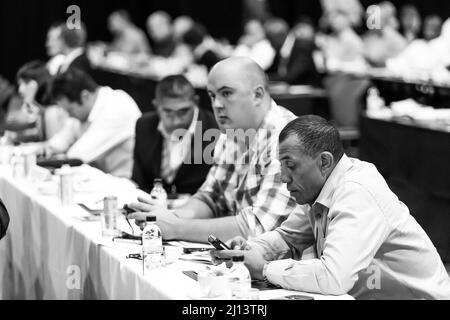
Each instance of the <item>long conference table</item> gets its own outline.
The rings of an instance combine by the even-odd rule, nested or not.
[[[176,260],[150,275],[143,276],[142,261],[126,258],[130,254],[141,252],[141,245],[117,243],[101,236],[101,222],[78,205],[62,206],[57,195],[57,181],[55,177],[45,182],[30,181],[29,179],[13,177],[10,166],[0,166],[0,196],[10,212],[11,222],[7,236],[0,243],[0,299],[73,300],[83,299],[96,300],[134,300],[138,299],[153,300],[188,300],[203,299],[197,282],[183,274],[183,271],[195,271],[199,272],[205,268],[204,264],[182,260]],[[125,179],[115,178],[89,166],[74,168],[75,192],[74,203],[96,204],[109,194],[118,196],[120,205],[135,200],[139,192],[132,183]],[[266,300],[299,293],[280,289],[260,291],[260,300]],[[338,296],[324,296],[315,294],[301,293],[312,296],[316,299],[353,299],[350,295]],[[132,232],[125,219],[120,219],[119,225],[123,231]]]

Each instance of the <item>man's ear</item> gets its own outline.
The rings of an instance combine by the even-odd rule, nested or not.
[[[322,152],[318,160],[319,160],[320,168],[323,176],[327,176],[333,170],[335,162],[333,155],[329,152]]]
[[[256,87],[254,92],[256,100],[259,106],[260,102],[261,104],[265,94],[265,90],[263,86],[259,86],[257,87]]]

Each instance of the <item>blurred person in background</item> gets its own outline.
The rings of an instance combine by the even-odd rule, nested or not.
[[[376,67],[385,67],[387,59],[395,57],[405,49],[407,45],[407,40],[398,32],[399,24],[396,15],[397,15],[395,6],[390,2],[386,1],[374,6],[367,8],[367,25],[369,30],[363,37],[366,58],[370,64]],[[380,14],[379,20],[372,21],[373,15],[375,12]],[[379,26],[372,25],[373,22],[380,22]]]
[[[50,27],[47,33],[46,44],[46,49],[49,60],[47,63],[47,67],[51,75],[53,76],[57,74],[61,66],[64,62],[65,58],[64,53],[64,43],[61,36],[62,30],[65,25],[61,22],[54,22]]]
[[[195,22],[191,17],[187,16],[180,16],[176,18],[175,18],[173,22],[173,30],[174,38],[177,43],[181,43],[183,39],[184,34],[194,26]]]
[[[140,189],[150,193],[155,178],[161,178],[165,188],[169,194],[194,194],[204,182],[211,166],[205,163],[195,164],[196,152],[202,152],[211,142],[203,140],[203,135],[208,129],[217,128],[217,124],[213,114],[198,107],[198,98],[191,83],[183,75],[174,75],[163,79],[159,82],[155,90],[155,98],[154,102],[157,112],[145,115],[137,121],[136,130],[136,140],[134,152],[134,163],[132,179],[137,183]],[[202,142],[202,148],[195,150],[194,138]]]
[[[210,38],[205,27],[199,23],[195,23],[183,36],[183,43],[185,44],[192,50],[194,58],[194,63],[198,65],[206,67],[208,72],[215,64],[221,60],[219,56],[216,53],[209,45],[209,40]]]
[[[411,42],[416,39],[420,37],[421,30],[422,24],[422,20],[420,15],[416,7],[412,5],[406,5],[401,8],[400,17],[400,28],[401,32],[408,42]]]
[[[249,57],[259,64],[266,71],[273,63],[275,56],[275,52],[266,36],[263,24],[258,20],[254,19],[247,22],[244,28],[244,33],[238,41],[237,47],[235,49],[232,55],[237,56]]]
[[[167,58],[173,55],[176,48],[176,44],[174,38],[174,33],[171,16],[166,12],[162,11],[158,11],[151,14],[148,18],[146,23],[147,29],[151,42],[152,54],[163,57]]]
[[[301,17],[291,32],[286,22],[279,18],[269,19],[265,24],[265,28],[268,39],[277,54],[274,61],[268,72],[271,81],[282,81],[291,84],[314,85],[316,86],[320,84],[319,76],[314,63],[313,54],[315,47],[315,29],[311,20],[306,17]]]
[[[108,87],[101,87],[86,73],[73,67],[66,72],[57,76],[54,80],[51,87],[51,95],[55,102],[69,114],[71,119],[67,121],[63,129],[45,143],[47,154],[66,153],[69,158],[81,159],[84,163],[90,164],[107,173],[121,177],[130,178],[132,171],[135,127],[137,119],[141,116],[141,112],[133,99],[125,92],[121,90],[114,90]]]
[[[81,27],[78,29],[74,29],[70,28],[66,25],[62,26],[60,37],[62,38],[63,48],[64,60],[58,71],[58,74],[64,73],[71,68],[75,68],[83,71],[88,74],[90,74],[92,70],[91,64],[87,56],[86,51],[87,33],[85,25],[81,22]]]
[[[108,19],[108,29],[114,36],[114,38],[109,49],[112,51],[116,51],[128,54],[150,54],[150,47],[145,33],[136,26],[131,20],[129,13],[123,9],[112,13]]]
[[[59,107],[51,104],[51,98],[49,94],[49,88],[52,78],[45,63],[40,61],[33,61],[26,64],[20,68],[16,76],[18,88],[18,92],[23,102],[19,110],[11,110],[6,120],[6,125],[12,131],[16,131],[16,138],[17,142],[35,141],[43,141],[52,137],[62,129],[68,117],[67,113]]]
[[[143,73],[152,75],[158,79],[161,79],[170,75],[181,74],[192,64],[194,59],[192,50],[184,43],[176,40],[171,16],[167,13],[163,11],[158,11],[151,14],[147,20],[147,29],[151,42],[152,57],[148,62],[147,66],[142,69]],[[185,30],[180,32],[182,33],[188,32]]]
[[[430,41],[439,37],[441,33],[443,20],[439,16],[435,15],[429,15],[425,17],[423,27],[423,36],[424,40],[429,41]]]
[[[356,32],[355,28],[361,25],[364,9],[358,0],[337,1],[331,0],[322,0],[324,15],[323,22],[330,28],[331,34],[327,35],[323,34],[316,37],[316,42],[323,55],[323,59],[328,74],[324,79],[324,85],[329,97],[330,111],[333,121],[340,127],[348,127],[352,128],[357,127],[358,123],[361,105],[360,101],[365,94],[369,83],[367,79],[352,76],[354,73],[359,74],[364,73],[368,67],[365,57],[365,51],[364,42]]]
[[[364,44],[362,40],[355,31],[354,28],[360,25],[363,12],[363,8],[358,0],[346,1],[348,2],[340,1],[332,2],[323,0],[324,20],[331,31],[331,35],[319,35],[317,38],[317,44],[323,53],[326,66],[329,71],[362,71],[366,66],[364,54]]]

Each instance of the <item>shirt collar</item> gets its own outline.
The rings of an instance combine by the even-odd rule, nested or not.
[[[261,141],[261,139],[274,139],[274,138],[278,139],[278,135],[272,135],[267,131],[275,130],[274,126],[279,120],[279,114],[282,110],[280,108],[274,100],[272,100],[270,109],[267,113],[257,131],[257,135],[255,139],[249,148],[254,152],[258,152],[258,146],[260,147],[268,143],[268,141]]]
[[[74,49],[72,52],[68,53],[65,57],[65,65],[67,66],[69,65],[76,59],[84,53],[84,49],[82,48],[76,48],[78,49]]]
[[[340,182],[340,178],[345,174],[352,165],[350,158],[344,154],[343,156],[334,169],[331,174],[326,181],[320,193],[312,207],[316,207],[318,204],[325,207],[329,209],[331,204],[331,199],[335,190]]]
[[[105,98],[109,95],[108,91],[112,90],[111,88],[107,87],[100,87],[98,90],[96,100],[88,117],[88,122],[92,122],[98,117],[96,116],[101,116],[102,112],[102,107],[105,103],[104,102]]]
[[[194,113],[192,121],[187,131],[187,133],[194,134],[196,126],[198,120],[199,112],[199,108],[197,107],[194,108]],[[171,137],[171,136],[166,130],[163,125],[162,121],[159,121],[158,128],[157,127],[158,130],[165,139],[169,140]]]

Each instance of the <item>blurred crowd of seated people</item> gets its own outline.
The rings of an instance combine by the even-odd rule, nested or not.
[[[445,22],[438,14],[431,14],[424,17],[423,22],[420,14],[414,6],[408,4],[398,9],[392,2],[386,1],[364,8],[359,0],[339,1],[321,0],[323,14],[317,24],[307,16],[300,16],[292,26],[280,17],[269,17],[265,20],[251,19],[244,22],[242,35],[235,45],[213,38],[204,25],[187,16],[180,16],[174,19],[166,12],[162,11],[153,12],[146,21],[147,34],[134,25],[128,13],[123,10],[112,12],[107,25],[115,38],[110,45],[97,44],[90,46],[91,59],[95,64],[129,71],[158,79],[171,75],[183,73],[198,87],[204,87],[208,70],[219,60],[233,56],[245,56],[253,59],[268,73],[272,81],[283,81],[289,84],[321,85],[321,74],[340,71],[355,73],[363,73],[372,68],[386,68],[393,74],[399,76],[413,72],[433,78],[439,70],[442,75],[450,64],[450,49],[448,32],[450,21]]]
[[[113,37],[111,43],[87,42],[88,31],[83,23],[79,29],[72,29],[61,22],[55,22],[48,29],[46,44],[48,62],[34,61],[25,64],[17,73],[15,85],[0,80],[1,119],[5,127],[16,132],[14,138],[18,141],[40,141],[52,138],[63,126],[70,116],[51,99],[49,85],[52,80],[71,69],[78,69],[92,77],[93,67],[111,68],[123,72],[147,76],[158,81],[168,76],[183,74],[194,87],[206,87],[208,73],[217,62],[236,55],[251,58],[268,74],[271,81],[297,85],[323,86],[327,91],[330,102],[331,115],[338,125],[351,126],[357,122],[357,108],[362,96],[367,90],[368,81],[347,75],[363,74],[377,68],[398,77],[432,80],[450,83],[450,19],[445,20],[435,13],[423,18],[414,6],[408,5],[398,8],[392,2],[386,1],[364,8],[359,0],[321,0],[323,14],[317,23],[302,14],[291,27],[283,18],[272,17],[262,20],[253,18],[244,22],[242,35],[235,45],[214,38],[203,24],[187,16],[172,17],[165,11],[151,12],[146,21],[146,30],[141,29],[133,22],[133,18],[126,10],[118,10],[111,13],[106,24]]]

